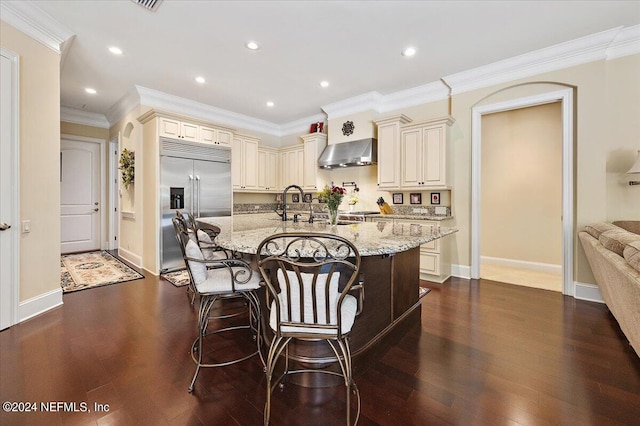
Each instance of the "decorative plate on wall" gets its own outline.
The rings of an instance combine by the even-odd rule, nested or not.
[[[354,125],[352,121],[345,121],[347,122],[343,123],[342,130],[343,135],[348,136],[352,134],[353,134],[355,126]]]

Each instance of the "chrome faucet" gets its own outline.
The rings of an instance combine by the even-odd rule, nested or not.
[[[282,221],[287,221],[287,199],[286,197],[288,190],[293,188],[298,190],[299,191],[301,195],[301,199],[304,199],[304,192],[300,186],[296,185],[288,185],[283,191],[283,205],[282,210],[283,208],[282,214],[280,214]]]

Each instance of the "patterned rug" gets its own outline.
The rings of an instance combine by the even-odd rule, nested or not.
[[[177,287],[181,287],[189,284],[190,280],[188,273],[185,268],[181,270],[175,271],[163,274],[161,274],[161,277],[168,281],[172,284]]]
[[[106,251],[97,251],[77,254],[65,255],[61,255],[61,286],[64,293],[71,292],[144,278],[145,277],[129,267]]]

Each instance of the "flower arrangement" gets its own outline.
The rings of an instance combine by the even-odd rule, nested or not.
[[[342,187],[332,185],[331,188],[326,184],[322,191],[317,193],[319,199],[321,199],[326,202],[329,211],[330,219],[330,224],[337,224],[337,212],[340,205],[346,192],[346,189]]]
[[[134,152],[124,148],[121,153],[119,164],[120,164],[121,176],[123,185],[126,189],[132,183],[134,182],[135,168],[135,159]]]
[[[329,210],[337,210],[341,203],[346,192],[345,188],[333,185],[330,187],[326,184],[322,191],[317,193],[318,197],[325,201]]]
[[[359,201],[359,200],[358,196],[354,194],[354,195],[349,198],[348,203],[350,205],[356,205]]]

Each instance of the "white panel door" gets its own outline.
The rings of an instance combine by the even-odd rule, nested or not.
[[[17,203],[19,187],[17,181],[17,173],[16,166],[18,157],[17,152],[18,146],[16,133],[17,129],[16,111],[17,103],[17,58],[10,58],[2,50],[0,80],[0,174],[0,331],[14,324],[17,307],[18,275],[19,254],[18,249],[19,228]]]
[[[67,253],[100,249],[100,193],[100,144],[96,143],[67,140],[63,139],[61,143],[61,253]]]

